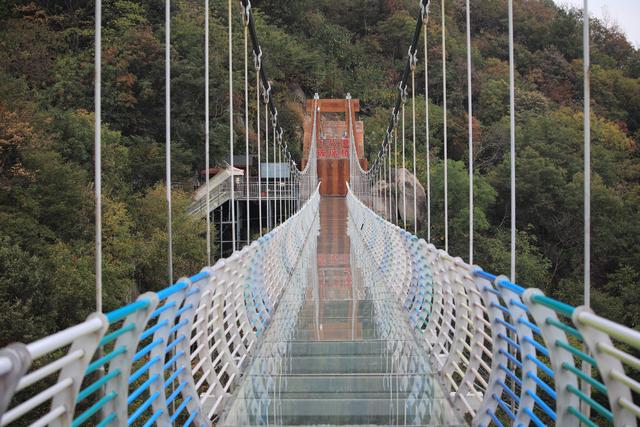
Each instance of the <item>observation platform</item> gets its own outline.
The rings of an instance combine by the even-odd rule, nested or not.
[[[320,232],[317,238],[316,265],[311,267],[309,283],[293,283],[283,296],[259,350],[252,357],[242,383],[220,424],[224,426],[269,425],[465,425],[446,397],[427,359],[422,353],[395,297],[374,292],[368,287],[354,254],[348,233],[348,211],[345,197],[322,197],[320,203]],[[406,334],[390,338],[383,333],[389,321],[404,323]],[[284,339],[280,336],[282,329],[277,326],[296,319],[293,335]],[[388,319],[389,313],[397,313],[396,319]]]

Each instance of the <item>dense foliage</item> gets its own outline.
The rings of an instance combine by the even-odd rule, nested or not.
[[[0,242],[0,346],[14,340],[29,341],[83,319],[94,308],[93,293],[93,5],[75,0],[4,0],[0,9]],[[560,9],[549,0],[517,0],[515,4],[518,203],[518,282],[534,286],[576,305],[581,303],[582,273],[582,63],[581,16],[577,11]],[[164,1],[106,0],[104,4],[103,116],[105,219],[105,309],[113,308],[167,283],[164,184]],[[362,102],[369,153],[376,152],[383,135],[417,13],[417,2],[406,0],[254,0],[253,11],[286,137],[297,154],[302,131],[303,100],[317,91],[323,97],[342,97],[349,91]],[[640,162],[640,55],[617,29],[593,21],[593,307],[600,313],[638,328],[640,324]],[[506,0],[472,1],[473,76],[476,183],[476,263],[495,273],[509,271],[508,92]],[[172,81],[175,269],[178,276],[194,272],[205,262],[204,225],[185,214],[193,179],[204,164],[203,2],[176,0],[172,2]],[[468,207],[464,1],[447,1],[450,178],[450,248],[452,253],[467,259]],[[228,152],[228,94],[226,64],[226,1],[213,0],[211,30],[211,106],[212,164],[222,164]],[[441,58],[439,5],[433,5],[428,30],[432,159],[442,159]],[[434,240],[442,244],[442,160],[434,160],[432,169]],[[236,99],[242,99],[242,30],[238,8],[235,19]],[[424,126],[417,126],[419,180],[426,182]],[[236,102],[235,135],[243,139],[243,104]],[[418,117],[425,117],[424,84],[418,83]],[[420,64],[416,81],[424,83],[424,68]]]

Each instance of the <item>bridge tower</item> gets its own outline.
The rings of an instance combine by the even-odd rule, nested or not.
[[[319,113],[318,125],[316,130],[318,179],[322,182],[320,192],[324,196],[344,196],[348,193],[345,183],[349,181],[349,154],[348,107],[346,99],[320,99],[318,103]],[[353,130],[358,157],[362,168],[366,170],[368,166],[367,161],[364,156],[364,135],[363,122],[356,120],[356,114],[359,110],[359,100],[351,99]],[[312,139],[313,125],[312,121],[314,100],[307,100],[304,127],[304,138],[302,168],[306,166]]]

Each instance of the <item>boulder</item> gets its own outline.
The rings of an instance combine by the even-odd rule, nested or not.
[[[414,224],[414,175],[405,168],[399,168],[392,171],[391,187],[393,196],[392,199],[395,205],[395,188],[398,187],[398,205],[397,207],[400,220],[406,218],[407,224]],[[426,223],[426,193],[424,188],[420,182],[416,178],[415,182],[416,190],[415,192],[417,201],[416,206],[418,225]],[[406,214],[404,211],[403,196],[406,197]]]

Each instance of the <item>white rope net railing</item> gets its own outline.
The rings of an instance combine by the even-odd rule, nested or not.
[[[391,336],[399,334],[392,331],[410,323],[415,341],[420,345],[453,404],[473,426],[534,425],[636,425],[640,416],[638,377],[640,370],[640,332],[609,321],[594,314],[585,306],[576,308],[547,297],[539,289],[525,289],[503,276],[494,276],[447,253],[382,218],[350,189],[347,196],[350,236],[357,264],[367,275],[367,286],[402,306],[402,313],[384,317]],[[584,373],[580,368],[586,361],[593,369],[593,373]],[[592,387],[591,396],[581,391],[585,385]]]

